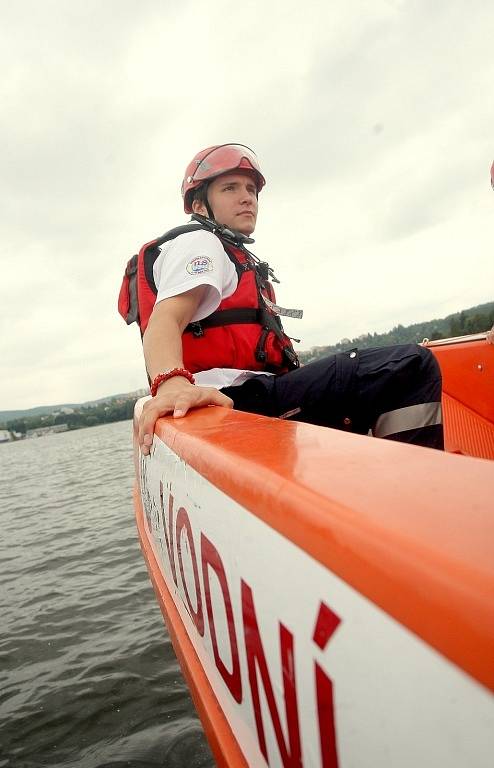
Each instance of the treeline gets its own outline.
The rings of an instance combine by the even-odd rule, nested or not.
[[[382,334],[368,333],[352,339],[345,338],[336,344],[313,348],[313,350],[298,352],[302,363],[307,363],[318,358],[354,347],[365,348],[405,343],[417,343],[426,338],[433,340],[487,331],[494,326],[494,302],[490,302],[438,319],[408,326],[398,325],[388,332]],[[71,414],[59,411],[49,414],[36,414],[12,419],[0,424],[0,428],[25,435],[28,430],[60,424],[67,424],[70,430],[123,420],[132,419],[135,401],[141,393],[131,393],[89,405],[76,407]]]
[[[494,309],[488,312],[469,315],[464,311],[452,317],[449,326],[449,335],[453,337],[483,332],[491,329],[494,324]],[[445,338],[442,335],[430,337],[433,339]]]
[[[111,401],[92,406],[81,408],[71,413],[60,412],[55,414],[39,415],[15,419],[7,422],[2,428],[25,435],[27,430],[42,427],[48,427],[60,424],[67,424],[70,430],[124,420],[132,419],[134,410],[135,398],[122,401]]]
[[[371,333],[364,334],[353,339],[345,338],[336,344],[314,348],[308,351],[299,352],[300,361],[305,364],[319,358],[354,347],[365,348],[385,346],[406,343],[420,343],[426,338],[430,340],[460,336],[487,331],[494,326],[494,301],[486,304],[476,306],[448,316],[442,319],[437,319],[408,326],[398,325],[388,332],[383,334]]]

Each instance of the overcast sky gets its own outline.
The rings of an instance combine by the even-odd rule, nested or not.
[[[261,194],[255,253],[271,263],[282,282],[276,291],[280,305],[304,308],[304,320],[285,323],[289,333],[302,339],[299,349],[437,317],[494,299],[494,198],[488,174],[494,154],[494,3],[490,0],[338,0],[318,2],[156,0],[0,0],[1,189],[1,410],[67,402],[79,402],[146,386],[138,328],[126,326],[115,309],[124,264],[142,243],[185,221],[179,191],[184,168],[197,150],[215,143],[242,142],[256,149],[268,184]]]

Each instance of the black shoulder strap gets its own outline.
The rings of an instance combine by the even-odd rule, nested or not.
[[[205,229],[199,224],[189,223],[189,224],[178,226],[168,231],[149,244],[146,248],[144,256],[144,269],[147,282],[154,293],[157,293],[157,287],[154,280],[153,270],[154,264],[159,254],[160,246],[164,243],[174,239],[179,236],[196,230]]]
[[[214,231],[200,223],[191,223],[176,227],[168,231],[149,244],[146,248],[144,256],[144,269],[147,282],[155,294],[157,293],[157,287],[155,283],[153,271],[154,264],[160,252],[160,246],[166,242],[170,241],[183,234],[199,230],[210,231],[218,237],[228,257],[235,267],[238,279],[245,270],[253,268],[248,261],[245,265],[239,263],[228,247],[228,243],[221,236],[220,231]]]
[[[174,239],[179,236],[187,233],[205,228],[199,223],[194,223],[190,222],[190,223],[183,225],[178,226],[168,231],[157,239],[154,243],[155,245],[159,246],[168,241]]]
[[[129,303],[127,315],[124,318],[127,324],[129,325],[136,321],[139,325],[139,315],[137,291],[137,280],[138,260],[138,256],[136,253],[127,263],[125,271],[125,276],[128,281],[128,291]]]

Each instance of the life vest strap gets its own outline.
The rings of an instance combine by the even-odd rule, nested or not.
[[[143,246],[143,250],[145,254],[144,263],[144,270],[147,282],[154,293],[157,294],[157,287],[154,280],[153,267],[160,251],[160,246],[169,241],[183,234],[203,229],[200,224],[190,223],[173,228],[161,236]]]
[[[202,320],[190,323],[187,325],[184,332],[191,332],[194,336],[198,337],[203,335],[203,329],[234,324],[258,324],[262,322],[262,313],[258,310],[254,308],[233,308],[213,312],[212,314]]]

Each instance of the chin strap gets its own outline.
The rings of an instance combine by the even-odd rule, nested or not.
[[[227,242],[238,247],[242,247],[246,244],[253,244],[255,240],[246,236],[239,232],[217,223],[210,208],[209,204],[206,204],[210,218],[194,213],[190,217],[199,223],[206,229],[214,234],[217,234]]]

